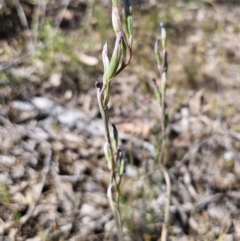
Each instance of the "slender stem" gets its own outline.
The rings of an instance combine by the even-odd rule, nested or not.
[[[109,61],[107,50],[107,44],[105,44],[102,52],[104,68],[103,83],[102,88],[99,83],[95,86],[99,89],[97,93],[98,102],[104,126],[105,142],[104,150],[110,171],[110,180],[108,189],[107,194],[112,211],[114,215],[118,231],[119,240],[123,241],[122,221],[121,218],[119,204],[120,187],[122,171],[122,160],[120,160],[120,164],[118,163],[119,155],[118,147],[116,139],[118,139],[116,133],[113,133],[114,139],[114,145],[112,142],[109,127],[108,103],[110,96],[110,86],[112,79],[120,73],[130,63],[132,56],[132,35],[126,36],[122,25],[123,19],[120,9],[119,10],[118,0],[112,0],[112,23],[114,31],[117,37],[111,60]],[[131,3],[129,2],[125,2],[126,6],[125,12],[128,11],[128,15],[126,16],[132,15]],[[130,25],[127,26],[128,34],[132,33],[132,26],[130,21]],[[114,200],[112,189],[114,185],[116,194]],[[119,167],[121,170],[119,173]]]
[[[111,197],[109,201],[117,226],[119,240],[121,241],[125,240],[123,238],[122,223],[119,206],[119,187],[121,179],[117,183],[116,176],[116,162],[112,145],[109,128],[108,112],[108,108],[107,103],[105,106],[103,105],[104,93],[107,87],[106,83],[102,88],[98,98],[99,105],[104,125],[104,127],[105,139],[108,144],[110,151],[111,165],[110,182],[109,187],[109,191],[112,192],[112,189],[111,191],[113,185],[117,188],[116,193],[115,204],[114,206],[114,202],[112,199],[112,195],[109,194]]]
[[[159,62],[158,63],[158,68],[160,76],[161,82],[161,91],[157,90],[160,92],[160,104],[159,102],[161,109],[161,132],[162,130],[161,137],[161,145],[159,154],[158,159],[158,164],[161,171],[163,173],[166,184],[167,189],[166,194],[167,198],[165,203],[164,222],[162,227],[161,238],[159,238],[159,241],[166,241],[167,239],[168,234],[169,214],[170,201],[171,193],[171,183],[169,175],[167,170],[164,166],[164,156],[165,152],[166,144],[167,129],[168,119],[166,115],[167,107],[165,102],[166,88],[167,77],[166,76],[168,65],[167,59],[166,42],[164,43],[166,44],[162,44],[163,50],[163,54],[162,52],[163,58],[162,68]],[[162,30],[162,34],[167,32],[163,31]],[[161,36],[165,38],[167,37],[165,36]]]
[[[110,149],[111,165],[111,177],[110,179],[112,184],[113,179],[116,184],[115,171],[115,161],[113,149],[111,140],[110,136],[108,120],[108,106],[103,106],[103,100],[104,92],[107,86],[108,85],[104,85],[102,89],[101,90],[100,96],[101,104],[103,108],[102,119],[103,119],[104,127],[105,138],[108,144]]]
[[[164,167],[164,166],[160,164],[160,168],[164,176],[166,183],[167,189],[166,194],[167,198],[165,204],[165,210],[164,223],[162,229],[161,237],[161,241],[166,241],[167,239],[168,232],[169,216],[170,199],[171,195],[171,183],[170,178],[168,172]]]
[[[166,144],[166,131],[165,114],[166,109],[165,102],[165,95],[162,95],[161,106],[161,113],[162,117],[161,122],[161,132],[162,130],[161,137],[161,146],[159,155],[158,160],[159,165],[163,164],[164,154],[164,152]]]

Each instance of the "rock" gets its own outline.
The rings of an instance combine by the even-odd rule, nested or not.
[[[86,182],[84,185],[83,191],[84,190],[86,192],[91,192],[89,193],[97,192],[102,189],[100,187],[99,185],[100,184],[98,184],[94,182]]]
[[[13,184],[13,180],[11,179],[9,173],[7,172],[2,172],[4,173],[0,173],[0,183],[2,183],[6,185],[10,185]]]
[[[87,124],[89,120],[87,117],[87,116],[80,112],[78,112],[74,110],[70,109],[67,109],[65,110],[57,116],[57,119],[60,123],[71,127],[75,125],[78,121],[81,122],[85,122],[83,123]]]
[[[16,158],[14,156],[0,155],[0,164],[10,167],[9,166],[15,165],[14,164],[16,160]]]
[[[54,106],[54,102],[52,100],[42,97],[34,97],[31,101],[35,107],[36,108],[41,111],[46,113],[49,114]]]
[[[61,82],[62,74],[60,73],[54,73],[50,76],[49,81],[49,82],[53,87],[57,87],[60,86]]]
[[[132,177],[137,177],[138,176],[138,172],[137,167],[134,166],[129,164],[126,164],[125,168],[125,172],[127,176]]]
[[[81,215],[86,216],[84,215],[89,216],[92,214],[92,213],[96,211],[95,207],[90,204],[86,203],[84,203],[81,207],[80,211]]]
[[[13,166],[11,169],[11,176],[13,179],[17,179],[23,177],[24,173],[25,173],[25,169],[23,165],[15,165],[17,166]]]

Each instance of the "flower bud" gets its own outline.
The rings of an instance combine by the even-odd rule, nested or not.
[[[133,24],[132,11],[132,1],[130,0],[125,0],[125,23],[127,31],[127,32],[129,36],[132,35]]]
[[[120,13],[118,7],[112,6],[112,25],[115,33],[118,34],[121,30],[120,23],[121,25]]]
[[[116,39],[115,45],[112,56],[110,62],[108,71],[106,76],[108,81],[112,79],[110,78],[113,78],[119,66],[119,64],[121,57],[121,47],[120,43],[122,39],[122,34],[123,33],[119,32]]]
[[[166,48],[167,40],[167,34],[163,24],[164,23],[160,23],[161,35],[162,48],[165,49]]]
[[[166,83],[167,79],[166,75],[166,71],[164,70],[161,77],[161,94],[164,96],[166,92]]]
[[[102,53],[102,57],[104,68],[103,82],[105,85],[106,79],[106,74],[109,68],[109,60],[107,52],[108,54],[108,43],[106,42],[103,47]]]

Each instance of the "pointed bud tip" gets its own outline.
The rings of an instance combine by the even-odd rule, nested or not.
[[[102,84],[101,83],[97,81],[96,83],[95,81],[95,88],[100,89],[102,88]]]

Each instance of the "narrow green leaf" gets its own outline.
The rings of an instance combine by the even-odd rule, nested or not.
[[[133,20],[132,16],[127,16],[125,22],[126,20],[126,27],[128,35],[128,36],[132,35],[133,31]]]
[[[113,76],[114,78],[114,75],[116,72],[119,66],[119,64],[121,57],[121,47],[120,43],[122,40],[122,33],[120,32],[117,36],[114,49],[113,52],[110,62],[108,71],[106,76],[108,81],[110,81]]]
[[[102,52],[102,57],[104,68],[104,73],[107,72],[108,68],[109,68],[109,64],[108,51],[108,42],[106,42],[103,47]]]
[[[118,0],[112,0],[112,3],[114,7],[118,7]]]
[[[125,0],[125,17],[124,15],[125,20],[125,24],[128,35],[128,36],[132,35],[133,26],[132,7],[132,1],[130,0]]]

